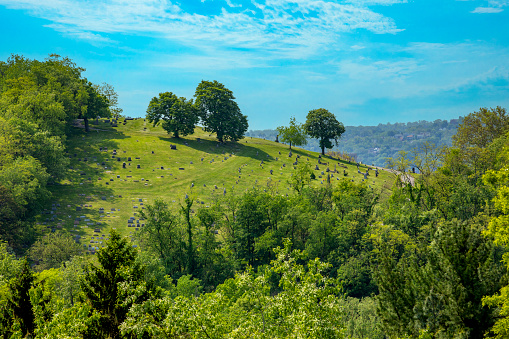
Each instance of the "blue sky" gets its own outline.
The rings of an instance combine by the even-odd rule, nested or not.
[[[0,0],[0,60],[5,60],[13,53],[41,60],[53,52],[68,57],[87,70],[84,75],[95,83],[108,82],[118,91],[120,104],[127,116],[143,116],[151,98],[166,90],[191,99],[200,80],[217,80],[232,90],[243,113],[248,116],[250,129],[266,129],[288,124],[291,115],[303,123],[309,110],[322,107],[328,109],[347,126],[455,118],[483,107],[509,106],[509,0],[348,0],[344,1],[280,0],[183,0],[179,2],[165,0]]]

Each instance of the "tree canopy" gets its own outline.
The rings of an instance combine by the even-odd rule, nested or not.
[[[155,126],[162,119],[162,128],[167,131],[168,134],[173,133],[174,137],[177,138],[194,133],[194,128],[197,123],[199,118],[197,110],[192,100],[187,100],[183,97],[178,97],[171,92],[165,92],[158,95],[160,96],[152,98],[147,109],[147,120]]]
[[[297,123],[293,116],[290,120],[289,126],[281,126],[276,128],[278,132],[281,140],[283,142],[289,143],[289,148],[291,149],[292,144],[295,146],[307,145],[306,133],[302,125]]]
[[[203,81],[197,87],[195,92],[196,102],[202,122],[206,131],[216,133],[217,139],[221,142],[228,140],[236,141],[242,138],[247,130],[248,126],[247,117],[241,113],[240,109],[234,99],[233,92],[217,81]]]
[[[339,139],[344,132],[345,129],[342,123],[338,121],[334,115],[326,109],[321,108],[309,111],[304,126],[304,128],[311,137],[319,139],[319,143],[321,150],[323,156],[324,154],[324,148],[332,148],[331,140],[334,140],[337,145]]]

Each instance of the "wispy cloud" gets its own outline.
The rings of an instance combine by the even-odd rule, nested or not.
[[[265,51],[270,57],[304,58],[321,48],[326,48],[339,40],[340,34],[361,29],[380,34],[393,34],[400,31],[393,20],[371,9],[370,5],[392,5],[406,2],[406,0],[352,0],[340,3],[332,0],[279,0],[251,1],[225,0],[225,5],[220,12],[207,15],[186,11],[183,6],[168,0],[109,0],[105,1],[93,0],[0,0],[0,3],[9,8],[27,10],[31,15],[51,21],[50,27],[80,39],[106,43],[112,41],[102,35],[119,33],[157,37],[193,46],[224,46]]]
[[[509,6],[509,0],[488,0],[485,6],[480,6],[474,9],[471,13],[485,14],[498,13],[504,11],[504,7],[505,7]]]
[[[385,45],[371,46],[371,48],[384,49],[394,56],[389,60],[370,58],[356,58],[340,60],[335,65],[338,75],[347,77],[350,86],[362,92],[365,98],[389,97],[394,98],[408,98],[420,95],[428,95],[439,92],[460,90],[466,86],[484,82],[489,79],[509,77],[509,50],[485,43],[479,42],[475,43],[412,43],[403,47]],[[351,95],[359,98],[359,93]]]
[[[472,13],[499,13],[503,11],[503,8],[497,7],[499,8],[493,7],[478,7],[471,12]]]

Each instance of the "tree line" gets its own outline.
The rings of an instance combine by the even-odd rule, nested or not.
[[[66,139],[72,132],[72,121],[83,118],[87,132],[89,128],[89,118],[119,116],[123,111],[117,106],[119,98],[110,84],[95,85],[82,75],[85,69],[76,65],[71,59],[53,54],[43,61],[33,60],[14,54],[5,61],[0,62],[0,237],[19,252],[32,243],[36,233],[30,218],[38,212],[51,195],[46,186],[65,178],[69,162],[65,152]]]

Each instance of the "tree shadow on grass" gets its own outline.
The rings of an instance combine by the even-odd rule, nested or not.
[[[170,145],[176,145],[177,147],[176,152],[184,147],[188,147],[200,152],[213,155],[223,154],[227,155],[232,154],[239,155],[265,161],[273,160],[276,159],[264,151],[247,143],[243,140],[236,142],[227,142],[221,143],[216,141],[198,138],[194,139],[190,139],[166,137],[159,137],[160,140],[168,144],[168,149],[170,149]]]

